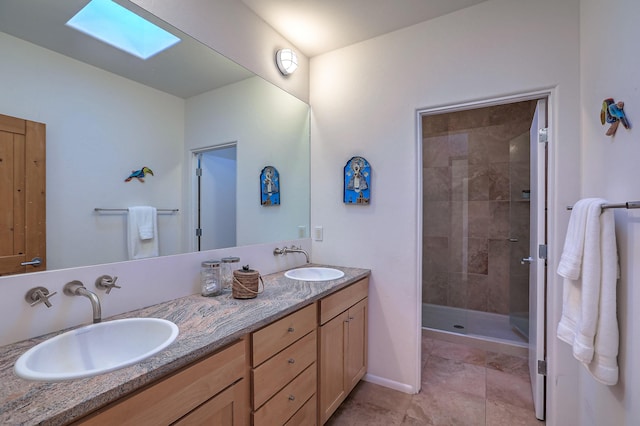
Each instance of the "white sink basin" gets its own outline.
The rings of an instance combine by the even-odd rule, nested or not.
[[[94,376],[131,365],[152,356],[165,348],[174,341],[180,331],[175,324],[167,320],[154,318],[128,318],[89,325],[63,333],[41,343],[30,349],[18,358],[14,367],[16,374],[25,379],[43,381],[60,381]]]
[[[285,277],[297,280],[306,281],[325,281],[338,279],[344,276],[344,272],[333,268],[317,267],[308,267],[304,268],[293,269],[285,272]]]

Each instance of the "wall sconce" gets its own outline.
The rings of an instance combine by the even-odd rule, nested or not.
[[[296,70],[298,66],[298,59],[296,53],[291,49],[281,49],[276,52],[276,62],[277,66],[281,73],[285,76],[292,74]]]

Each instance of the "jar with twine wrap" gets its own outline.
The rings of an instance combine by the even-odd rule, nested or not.
[[[241,269],[233,271],[232,296],[237,299],[244,299],[255,298],[256,296],[264,291],[264,283],[258,271],[253,270],[249,268],[249,265],[245,265]],[[262,290],[259,290],[259,284],[262,283]]]

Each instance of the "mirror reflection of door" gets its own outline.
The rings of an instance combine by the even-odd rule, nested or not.
[[[45,124],[12,117],[0,114],[0,276],[46,270],[46,192]]]
[[[197,167],[200,171],[196,170],[198,194],[196,203],[197,221],[196,240],[199,251],[209,250],[236,246],[236,181],[237,171],[236,144],[227,145],[197,152]]]

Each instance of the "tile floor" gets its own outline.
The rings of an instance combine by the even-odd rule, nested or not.
[[[473,426],[542,426],[545,422],[538,421],[534,414],[527,362],[526,358],[498,353],[463,344],[426,337],[423,331],[422,348],[422,389],[417,395],[410,395],[366,382],[361,382],[331,418],[326,425],[371,426],[421,425],[430,426],[450,425]]]

